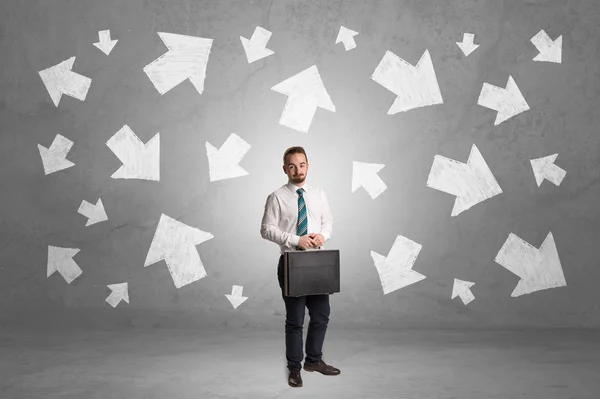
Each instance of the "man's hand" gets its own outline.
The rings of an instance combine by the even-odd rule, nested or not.
[[[298,241],[298,246],[303,249],[317,247],[315,240],[311,237],[312,233],[311,235],[306,235],[300,236],[299,243]]]
[[[312,238],[314,243],[315,243],[315,247],[321,247],[324,242],[325,241],[323,236],[321,234],[315,233],[310,233],[308,236]]]

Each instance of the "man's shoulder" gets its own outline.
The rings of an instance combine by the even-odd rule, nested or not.
[[[286,190],[290,191],[286,188],[286,185],[283,185],[281,186],[269,194],[269,197],[274,197],[282,195]]]
[[[312,194],[316,194],[320,195],[325,193],[324,189],[320,187],[312,185],[307,185],[307,191],[314,193]]]

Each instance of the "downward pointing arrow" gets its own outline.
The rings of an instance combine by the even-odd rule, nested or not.
[[[349,29],[343,26],[341,26],[335,43],[343,42],[346,51],[352,50],[352,49],[356,48],[356,43],[354,39],[354,36],[358,35],[358,32]]]
[[[247,57],[248,63],[251,63],[271,55],[275,52],[266,48],[266,46],[272,34],[271,32],[259,26],[257,26],[250,40],[241,36],[240,37],[241,41]]]
[[[108,140],[106,144],[115,154],[123,164],[119,169],[112,174],[111,178],[136,179],[141,179],[158,181],[160,177],[160,138],[158,133],[145,144],[135,134],[128,125],[124,125],[119,131]]]
[[[554,162],[558,154],[553,154],[548,156],[540,158],[530,160],[536,182],[539,188],[542,183],[545,178],[554,184],[554,185],[559,186],[566,174],[565,170],[555,165]]]
[[[466,56],[470,55],[473,51],[479,47],[480,46],[473,43],[474,39],[474,34],[468,33],[464,33],[462,42],[456,42],[456,43],[465,55]]]
[[[119,40],[111,40],[110,30],[103,30],[98,32],[99,42],[93,43],[95,47],[99,49],[107,55],[109,55],[112,50],[118,41]]]
[[[225,294],[225,295],[235,309],[236,308],[248,299],[247,297],[243,297],[242,294],[243,290],[243,286],[235,285],[233,285],[232,288],[231,294]]]
[[[510,75],[505,89],[486,83],[484,83],[478,99],[478,104],[485,107],[498,111],[494,124],[497,125],[514,116],[530,109],[528,105],[515,82]]]
[[[47,277],[50,277],[54,272],[58,271],[68,284],[69,284],[79,276],[82,274],[82,271],[72,258],[81,250],[77,248],[64,248],[52,246],[48,246]]]
[[[512,233],[511,233],[502,247],[496,256],[494,260],[502,266],[521,278],[513,291],[510,297],[516,297],[538,291],[567,285],[563,272],[553,236],[550,231],[539,250]]]
[[[248,175],[247,171],[238,165],[241,160],[249,150],[251,146],[237,135],[232,133],[218,151],[215,147],[206,141],[206,147],[209,165],[210,182],[214,181]]]
[[[535,61],[561,63],[562,59],[562,35],[553,41],[542,28],[531,40],[540,53],[532,59]]]
[[[100,222],[108,220],[103,204],[100,197],[95,205],[83,200],[77,212],[88,218],[86,225],[86,227],[94,224]]]
[[[128,283],[127,282],[121,283],[109,285],[106,286],[113,292],[104,300],[108,303],[114,308],[119,304],[122,300],[129,303],[128,287]]]
[[[387,257],[387,258],[371,250],[371,255],[376,267],[383,289],[384,295],[407,286],[413,284],[426,278],[427,277],[411,269],[422,248],[421,245],[403,236],[398,235]]]
[[[465,281],[457,279],[454,279],[454,283],[452,292],[451,299],[454,299],[458,295],[462,301],[464,305],[466,305],[475,299],[475,298],[470,289],[475,283],[473,282]]]
[[[49,148],[46,148],[38,143],[38,148],[42,161],[45,175],[71,167],[75,165],[74,163],[66,159],[66,157],[74,142],[59,134],[57,134]]]
[[[75,61],[76,57],[72,57],[60,63],[38,72],[55,106],[58,107],[63,94],[70,96],[84,102],[92,80],[91,79],[71,71]]]
[[[352,187],[352,193],[362,186],[373,200],[387,189],[385,182],[376,174],[386,165],[382,164],[365,163],[354,161],[353,164]]]

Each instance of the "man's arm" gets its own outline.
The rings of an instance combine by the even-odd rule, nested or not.
[[[331,238],[333,223],[333,217],[331,211],[325,192],[321,189],[321,196],[323,203],[323,209],[321,221],[321,229],[320,233],[323,237],[325,243]]]
[[[274,242],[279,245],[293,246],[297,246],[300,237],[297,235],[283,231],[279,228],[278,223],[280,219],[280,205],[276,196],[273,193],[268,196],[265,204],[263,217],[262,219],[260,232],[263,239],[264,239]]]

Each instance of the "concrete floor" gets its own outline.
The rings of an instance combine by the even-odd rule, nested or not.
[[[281,331],[221,330],[139,330],[117,331],[79,330],[39,332],[8,330],[0,331],[0,398],[11,399],[28,398],[126,399],[145,398],[169,399],[256,398],[397,398],[492,399],[496,398],[595,399],[600,398],[600,333],[593,330],[468,331],[444,330],[429,331],[411,330],[394,331],[344,330],[328,329],[323,350],[325,361],[341,369],[339,377],[303,372],[304,387],[292,388],[288,386],[282,325]]]

